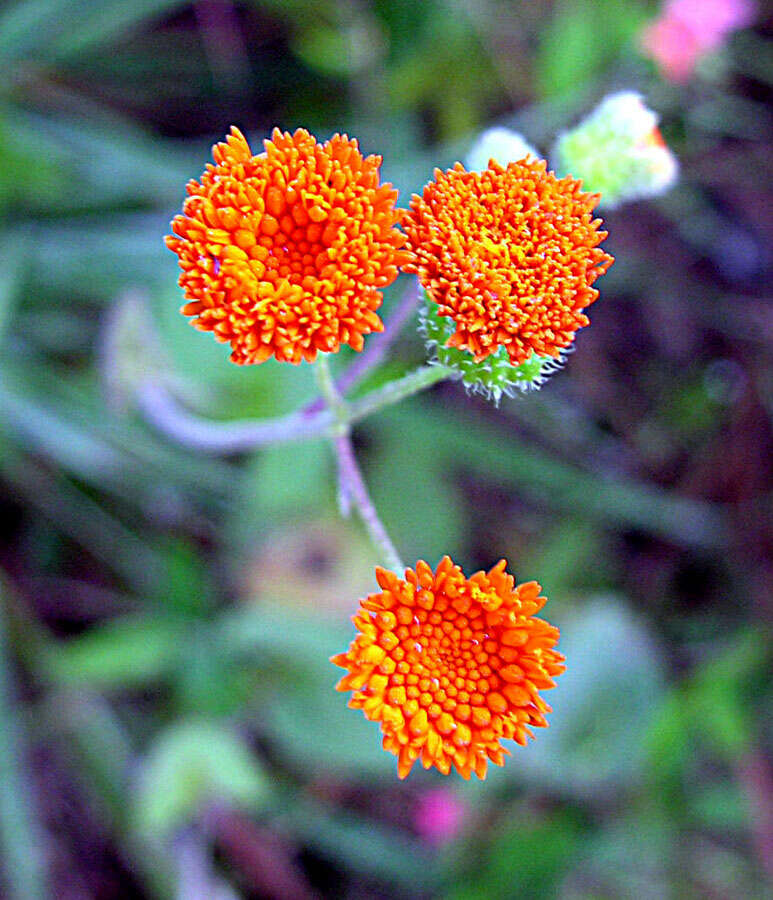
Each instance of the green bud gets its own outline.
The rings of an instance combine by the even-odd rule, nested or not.
[[[584,190],[602,195],[600,207],[610,209],[622,203],[663,194],[675,183],[678,172],[678,161],[663,141],[657,126],[658,116],[644,104],[642,96],[634,92],[621,92],[608,96],[575,128],[560,135],[551,154],[551,163],[559,175],[571,175],[582,180]]]
[[[562,366],[563,360],[533,355],[522,364],[515,366],[511,363],[505,347],[500,347],[496,352],[480,362],[475,361],[473,355],[462,349],[445,346],[448,340],[455,331],[453,321],[450,317],[439,315],[438,305],[425,294],[426,302],[420,313],[420,333],[425,337],[431,365],[440,365],[453,369],[461,379],[468,393],[480,393],[498,406],[502,395],[510,396],[538,389],[551,374]]]

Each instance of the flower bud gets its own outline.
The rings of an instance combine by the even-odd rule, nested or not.
[[[621,92],[606,97],[594,111],[575,128],[560,135],[554,148],[551,160],[558,174],[570,174],[583,180],[584,190],[601,194],[600,206],[609,209],[626,202],[665,193],[677,180],[678,162],[664,142],[657,126],[658,116],[645,105],[642,96],[634,92]]]
[[[513,365],[504,346],[480,362],[476,362],[474,356],[465,350],[445,345],[455,331],[453,319],[438,315],[438,305],[428,297],[420,315],[420,332],[425,338],[430,357],[429,364],[446,366],[457,372],[468,393],[479,393],[498,406],[503,394],[509,396],[538,389],[552,372],[560,368],[564,358],[541,357],[534,353],[524,363]]]
[[[541,158],[539,153],[519,133],[503,127],[493,127],[481,133],[471,148],[465,160],[466,168],[470,171],[482,171],[488,167],[490,159],[494,159],[504,167],[511,162],[518,161],[527,156],[531,156],[535,159]]]

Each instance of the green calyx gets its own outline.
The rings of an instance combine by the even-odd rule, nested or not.
[[[425,294],[425,304],[421,311],[419,330],[426,340],[430,364],[448,367],[457,372],[468,392],[481,394],[498,405],[503,395],[510,396],[539,388],[549,376],[561,366],[562,360],[534,355],[516,367],[512,364],[504,347],[499,347],[496,352],[480,362],[476,362],[471,354],[464,350],[446,346],[448,340],[455,331],[451,317],[439,315],[438,305]]]

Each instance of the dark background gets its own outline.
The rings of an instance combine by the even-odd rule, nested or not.
[[[0,8],[0,530],[0,838],[3,896],[22,898],[244,897],[449,898],[764,898],[773,873],[773,789],[770,660],[773,365],[771,358],[771,21],[764,7],[680,85],[665,80],[639,50],[640,29],[659,12],[652,3],[579,0],[509,3],[492,0],[279,0],[244,2],[23,0]],[[372,417],[356,429],[357,448],[380,511],[406,561],[451,554],[469,572],[505,557],[520,580],[539,579],[550,601],[545,616],[560,626],[569,669],[552,695],[551,727],[481,784],[417,771],[401,784],[372,724],[346,707],[327,657],[346,646],[357,598],[372,589],[375,554],[357,525],[337,513],[330,448],[317,441],[220,459],[175,446],[144,423],[130,402],[138,368],[171,374],[179,396],[203,417],[223,420],[276,415],[296,407],[314,392],[309,366],[231,366],[226,349],[190,328],[181,316],[176,261],[161,242],[185,189],[233,122],[258,146],[273,126],[357,135],[365,151],[384,154],[384,175],[400,188],[402,205],[441,166],[464,156],[479,130],[495,122],[516,127],[543,150],[608,92],[625,88],[644,92],[682,166],[679,185],[658,201],[630,204],[605,215],[614,263],[567,366],[540,392],[493,408],[450,383]],[[371,386],[423,362],[423,347],[412,322]],[[403,278],[387,293],[386,311],[409,283]]]

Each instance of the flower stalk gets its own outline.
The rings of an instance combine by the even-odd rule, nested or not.
[[[403,567],[398,554],[374,506],[355,456],[350,434],[351,420],[346,402],[337,391],[325,355],[320,354],[314,368],[321,394],[336,420],[333,441],[338,464],[339,486],[339,505],[343,513],[347,512],[351,505],[355,506],[373,543],[380,551],[384,561],[390,568],[400,571]]]
[[[248,452],[259,447],[335,436],[344,420],[348,426],[382,409],[455,375],[452,370],[441,366],[424,366],[349,403],[340,400],[340,392],[332,379],[324,391],[333,390],[340,401],[339,418],[323,403],[315,403],[293,413],[272,419],[219,422],[207,420],[184,408],[165,386],[157,382],[145,382],[136,391],[136,402],[139,410],[148,423],[175,442],[201,452],[224,455]]]

